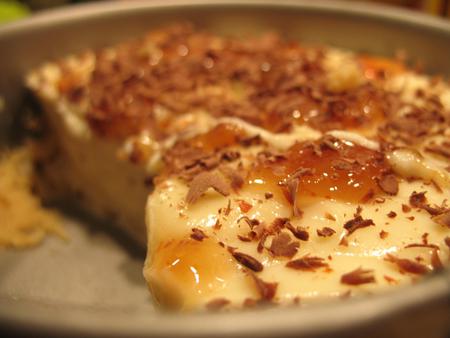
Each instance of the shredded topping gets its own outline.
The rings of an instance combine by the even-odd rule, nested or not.
[[[333,229],[329,227],[324,227],[321,229],[317,229],[317,235],[321,237],[329,237],[336,233],[337,232]]]
[[[192,228],[192,234],[189,236],[193,239],[198,241],[202,241],[205,238],[207,238],[206,234],[200,229],[198,228]]]
[[[251,256],[247,254],[240,252],[234,251],[233,250],[232,255],[239,263],[252,270],[253,271],[258,272],[262,271],[264,267],[263,266],[258,260]]]
[[[374,283],[376,282],[375,278],[373,274],[373,270],[365,269],[363,269],[360,267],[352,271],[341,276],[341,282],[342,284],[353,285],[359,285],[363,284]]]
[[[195,203],[209,188],[213,188],[216,191],[224,196],[228,196],[230,194],[231,190],[230,182],[226,180],[226,178],[218,172],[204,172],[196,176],[191,183],[188,193],[186,197],[186,202],[190,204]]]
[[[286,267],[297,270],[308,271],[315,271],[316,269],[330,266],[325,262],[324,258],[313,256],[306,255],[298,259],[290,261],[286,263]]]
[[[291,258],[296,254],[299,247],[299,242],[294,242],[288,234],[284,232],[280,232],[280,233],[274,236],[269,250],[275,257],[280,256]]]
[[[428,268],[424,265],[420,263],[413,261],[409,259],[399,258],[391,254],[387,254],[385,259],[389,262],[396,264],[400,270],[400,271],[415,274],[425,274],[428,272]]]
[[[355,218],[349,221],[344,224],[344,228],[348,231],[348,235],[350,235],[355,231],[358,229],[370,226],[374,226],[376,224],[370,219],[363,219],[361,215],[357,215]]]
[[[260,295],[261,300],[266,301],[271,301],[275,297],[278,285],[278,283],[269,283],[264,281],[253,273],[250,273],[250,277],[251,276]]]

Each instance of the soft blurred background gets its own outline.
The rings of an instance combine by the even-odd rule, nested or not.
[[[45,9],[66,5],[92,1],[94,0],[0,0],[0,23],[15,20],[29,15],[33,12]],[[349,0],[352,1],[376,2],[394,6],[404,7],[413,10],[419,11],[433,15],[449,18],[450,20],[450,0]]]

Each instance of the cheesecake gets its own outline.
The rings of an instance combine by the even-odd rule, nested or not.
[[[144,275],[154,299],[163,307],[180,310],[229,309],[261,305],[310,303],[322,300],[377,293],[395,286],[416,282],[425,275],[443,269],[449,259],[450,233],[450,87],[444,79],[427,76],[405,65],[402,60],[355,53],[326,46],[307,46],[272,33],[246,38],[224,37],[182,23],[151,31],[143,37],[100,50],[91,50],[43,65],[28,74],[26,81],[43,108],[46,131],[35,156],[45,195],[69,200],[99,218],[111,220],[147,249]]]

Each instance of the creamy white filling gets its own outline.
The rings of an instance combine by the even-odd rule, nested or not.
[[[290,223],[306,228],[310,235],[309,241],[301,241],[299,250],[293,260],[308,254],[324,258],[332,271],[321,268],[314,272],[292,270],[285,267],[288,258],[273,257],[267,251],[258,254],[255,242],[248,243],[238,240],[237,235],[244,235],[250,230],[247,224],[240,219],[244,216],[269,224],[277,217],[291,217],[291,208],[281,196],[265,199],[263,190],[250,190],[245,188],[236,195],[224,197],[211,189],[193,205],[186,205],[184,201],[188,188],[185,184],[175,179],[171,179],[158,186],[148,201],[146,214],[149,239],[149,253],[145,270],[146,277],[154,283],[176,286],[182,308],[198,308],[215,298],[225,297],[238,306],[248,297],[255,297],[255,290],[247,275],[237,268],[228,269],[219,288],[200,287],[202,282],[193,283],[193,289],[184,291],[176,274],[161,274],[159,270],[152,268],[152,257],[159,254],[156,249],[163,243],[189,237],[192,228],[200,228],[209,236],[209,240],[220,241],[256,258],[264,265],[264,270],[257,275],[265,281],[279,283],[276,300],[283,303],[288,303],[298,296],[305,302],[314,299],[339,296],[350,290],[355,294],[379,292],[390,286],[389,278],[393,278],[396,284],[408,283],[416,279],[417,275],[400,273],[398,267],[384,259],[388,253],[413,260],[420,256],[421,262],[431,269],[430,262],[431,248],[404,248],[410,243],[421,243],[423,234],[428,232],[428,241],[439,246],[441,260],[445,262],[449,252],[442,240],[449,234],[449,229],[435,223],[424,210],[414,210],[406,213],[401,210],[413,191],[426,191],[429,203],[440,204],[446,195],[420,182],[401,182],[398,196],[382,196],[387,200],[383,203],[374,202],[363,206],[362,216],[373,220],[376,225],[357,230],[347,238],[348,246],[338,245],[345,233],[344,223],[353,218],[357,204],[327,199],[317,199],[300,206],[304,214],[301,219],[293,218]],[[376,283],[357,286],[350,286],[340,283],[340,276],[359,267],[374,270]],[[330,237],[319,237],[316,230],[329,227],[337,232]],[[238,206],[242,199],[253,206],[248,213],[242,212]],[[203,272],[200,266],[190,278],[201,280]],[[229,202],[231,207],[229,215],[218,214],[218,210],[226,208]],[[394,219],[387,216],[391,210],[398,214]],[[226,278],[243,282],[229,284]],[[381,238],[381,231],[387,232],[387,238]],[[222,225],[218,231],[214,226],[218,222]],[[171,264],[183,264],[174,260]],[[332,220],[326,213],[330,214],[336,220]]]

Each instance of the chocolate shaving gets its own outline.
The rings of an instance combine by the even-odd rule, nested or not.
[[[281,229],[285,228],[286,224],[289,220],[290,219],[286,218],[277,217],[277,219],[276,217],[270,225],[269,230],[269,231],[271,234],[275,234],[279,232],[280,232]]]
[[[251,276],[255,284],[260,295],[261,300],[268,301],[270,301],[275,297],[278,285],[279,284],[275,282],[273,283],[269,283],[264,281],[253,273],[250,273]]]
[[[383,230],[379,233],[379,237],[382,239],[388,238],[386,237],[390,234],[389,233]]]
[[[393,211],[391,211],[386,215],[390,218],[394,218],[398,215]]]
[[[433,221],[439,224],[448,228],[450,228],[450,210],[446,211],[441,214],[432,218]]]
[[[348,235],[352,234],[352,233],[358,229],[370,226],[374,226],[375,225],[372,219],[363,219],[362,216],[358,215],[353,219],[349,221],[344,224],[344,228],[348,231]]]
[[[256,272],[259,272],[263,270],[263,266],[258,260],[251,256],[247,254],[235,251],[234,252],[233,250],[232,255],[239,263],[252,270]]]
[[[435,245],[436,244],[420,243],[413,243],[405,246],[404,248],[408,248],[421,247],[426,248],[439,249],[439,246]]]
[[[295,227],[289,222],[288,221],[285,225],[288,230],[298,239],[302,240],[303,241],[308,241],[309,237],[309,235],[308,231],[304,228],[299,226]]]
[[[230,183],[231,188],[235,191],[239,190],[242,187],[244,183],[244,179],[243,175],[234,169],[228,166],[220,166],[219,169],[229,181]]]
[[[262,250],[263,252],[265,242],[269,234],[266,232],[264,232],[261,236],[261,237],[258,243],[257,248],[258,253],[262,253]]]
[[[431,264],[434,270],[436,271],[441,270],[444,268],[443,264],[440,259],[438,251],[440,249],[435,249],[432,251],[431,258]]]
[[[333,221],[336,221],[336,218],[331,214],[327,212],[324,214],[324,215],[326,219]]]
[[[269,199],[273,198],[273,193],[267,192],[264,194],[266,200]]]
[[[289,199],[290,204],[291,203],[293,210],[293,214],[296,218],[302,216],[303,212],[298,208],[297,199],[297,195],[299,183],[299,179],[298,178],[295,178],[287,180],[286,185],[287,190]]]
[[[347,247],[348,245],[348,241],[346,236],[343,236],[340,241],[339,244],[339,245]]]
[[[329,237],[336,233],[337,232],[333,229],[329,227],[324,227],[321,229],[317,229],[317,235],[321,237]]]
[[[220,310],[221,309],[227,305],[231,303],[230,302],[228,299],[224,298],[217,298],[210,301],[206,304],[206,308],[209,310],[214,311]]]
[[[416,262],[413,261],[409,259],[405,259],[396,257],[391,254],[387,254],[385,260],[390,262],[396,264],[402,272],[405,272],[415,274],[425,274],[428,272],[428,268],[424,265],[420,263]]]
[[[196,202],[209,188],[213,188],[216,191],[224,196],[228,196],[231,192],[230,183],[220,174],[216,172],[202,172],[193,179],[190,186],[186,199],[187,203],[192,204]]]
[[[366,269],[366,270],[360,267],[348,273],[342,275],[340,280],[342,284],[353,285],[359,285],[363,284],[374,283],[376,282],[375,278],[373,274],[373,270]]]
[[[427,200],[425,196],[426,192],[422,192],[418,193],[415,191],[410,195],[409,200],[409,202],[411,206],[417,208],[421,208],[426,204]]]
[[[269,250],[272,254],[272,255],[276,257],[281,256],[291,258],[296,254],[299,247],[299,242],[292,241],[290,236],[286,232],[282,232],[276,235],[275,235],[270,246]]]
[[[306,255],[298,259],[290,261],[286,263],[286,267],[297,270],[308,271],[315,271],[316,269],[330,266],[326,263],[324,259],[320,257]]]
[[[402,204],[402,211],[405,213],[407,213],[411,211],[411,208],[407,205],[406,204]]]
[[[387,174],[382,176],[377,180],[378,186],[379,186],[381,190],[390,195],[397,195],[399,188],[398,181],[396,176],[392,174]]]
[[[208,237],[201,229],[197,228],[192,228],[192,234],[189,236],[193,239],[198,241],[202,241],[203,239]]]
[[[448,235],[446,238],[445,236],[444,242],[449,249],[450,249],[450,238]]]

